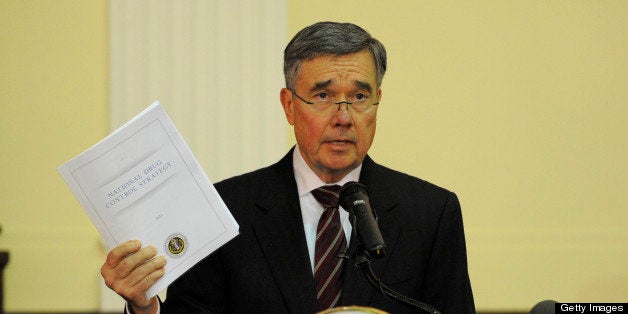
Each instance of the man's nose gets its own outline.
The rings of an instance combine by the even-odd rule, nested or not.
[[[342,101],[335,104],[339,105],[338,106],[338,110],[334,111],[334,115],[333,120],[335,125],[342,126],[350,126],[352,123],[352,119],[350,111],[350,107],[349,109],[351,103],[346,101]]]

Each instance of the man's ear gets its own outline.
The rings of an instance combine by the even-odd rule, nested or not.
[[[294,108],[295,104],[293,100],[292,93],[288,88],[282,88],[280,92],[280,100],[282,104],[286,118],[288,122],[290,125],[294,125]]]

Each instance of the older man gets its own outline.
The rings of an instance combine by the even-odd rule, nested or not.
[[[347,212],[337,208],[337,187],[351,181],[358,181],[369,188],[371,206],[378,215],[380,229],[387,248],[386,256],[373,262],[374,273],[389,287],[409,297],[430,304],[445,314],[475,313],[468,271],[461,211],[455,194],[417,178],[377,165],[367,154],[375,134],[378,107],[382,97],[381,85],[386,68],[386,52],[383,45],[360,27],[347,23],[322,22],[307,27],[296,34],[284,51],[284,73],[287,86],[280,91],[280,98],[287,120],[294,128],[297,144],[284,158],[274,165],[220,182],[215,186],[240,226],[240,235],[199,263],[170,286],[166,300],[161,304],[157,298],[145,300],[144,293],[164,272],[165,259],[153,258],[157,251],[150,246],[144,248],[136,241],[129,241],[112,250],[101,270],[107,285],[127,300],[129,309],[135,313],[311,313],[343,305],[357,305],[377,308],[393,313],[415,313],[416,309],[387,298],[371,286],[354,264],[358,239],[353,235]]]

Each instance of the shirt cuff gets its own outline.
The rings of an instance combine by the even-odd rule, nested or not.
[[[128,302],[125,302],[125,313],[132,314],[135,312],[131,311],[131,308]],[[160,303],[162,302],[158,302],[158,307],[156,312],[154,313],[156,314],[160,314]]]

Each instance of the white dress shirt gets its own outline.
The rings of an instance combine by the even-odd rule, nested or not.
[[[311,191],[323,185],[329,185],[321,180],[306,163],[301,154],[297,144],[294,150],[293,155],[293,165],[295,178],[297,185],[306,240],[308,248],[312,270],[314,269],[315,246],[317,229],[318,222],[324,210],[323,206],[315,199]],[[352,227],[349,220],[349,213],[340,207],[339,213],[341,222],[347,241],[347,247],[350,242]],[[360,165],[347,174],[344,178],[339,181],[331,184],[337,184],[341,186],[350,181],[358,181],[362,165]]]

